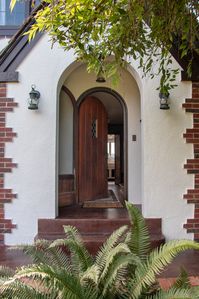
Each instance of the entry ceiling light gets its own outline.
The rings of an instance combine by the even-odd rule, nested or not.
[[[160,109],[163,110],[168,110],[170,109],[169,102],[169,94],[159,93],[160,103]]]
[[[29,94],[29,96],[30,96],[28,100],[29,106],[28,104],[28,109],[33,110],[38,110],[38,106],[40,97],[40,92],[35,89],[36,87],[37,86],[33,85],[30,87],[32,88]]]
[[[101,66],[97,75],[96,82],[101,83],[102,83],[106,82],[105,75],[104,77],[104,72],[102,66]]]

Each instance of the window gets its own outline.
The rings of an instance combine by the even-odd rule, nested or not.
[[[0,35],[10,36],[14,34],[17,30],[19,27],[29,15],[31,12],[31,8],[32,10],[31,4],[33,0],[25,0],[27,1],[22,0],[17,2],[12,12],[10,10],[10,1],[8,0],[0,0]],[[36,0],[34,1],[35,5],[34,8],[42,1],[40,0]]]
[[[39,5],[41,1],[42,0],[35,0],[35,6]]]
[[[4,0],[0,0],[0,25],[3,26],[7,25],[8,26],[12,25],[13,26],[17,26],[23,23],[25,16],[25,2],[17,2],[15,7],[13,11],[11,12],[9,7],[10,3],[10,1]]]

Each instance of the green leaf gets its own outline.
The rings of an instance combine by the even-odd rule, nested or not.
[[[17,0],[11,0],[10,3],[10,9],[12,12],[16,4]],[[7,0],[7,1],[8,1],[9,0]]]

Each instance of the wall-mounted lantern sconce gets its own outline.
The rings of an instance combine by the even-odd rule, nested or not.
[[[164,110],[168,110],[170,109],[169,102],[169,94],[167,94],[159,93],[160,103],[160,109]]]
[[[38,106],[40,97],[40,92],[35,89],[36,86],[34,85],[31,86],[32,89],[29,94],[30,98],[29,97],[28,102],[29,104],[28,109],[33,110],[38,110]]]

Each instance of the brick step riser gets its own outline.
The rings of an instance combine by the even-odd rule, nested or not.
[[[98,237],[96,235],[96,240],[94,237],[93,240],[86,240],[86,236],[82,236],[82,238],[86,247],[91,254],[96,254],[97,252],[106,240],[109,237],[107,236],[101,236],[101,240],[99,241]],[[164,237],[160,235],[158,237],[157,235],[154,237],[155,236],[151,236],[151,249],[154,249],[165,243],[165,241]],[[45,239],[51,241],[64,238],[64,235],[37,235],[35,238],[35,240],[41,239]]]
[[[54,234],[59,234],[64,232],[63,226],[66,225],[70,225],[76,227],[80,233],[94,233],[98,234],[103,233],[110,233],[112,232],[123,225],[128,225],[131,223],[126,219],[78,219],[80,220],[74,219],[39,219],[38,224],[38,233],[41,234],[46,234],[50,233],[51,234],[56,233]],[[146,223],[150,232],[157,233],[161,233],[161,219],[146,219]]]

